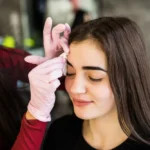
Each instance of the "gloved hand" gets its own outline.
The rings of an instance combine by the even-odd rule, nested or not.
[[[60,83],[58,79],[58,78],[62,76],[63,73],[65,73],[66,66],[65,59],[66,61],[66,56],[69,52],[68,41],[68,37],[70,32],[70,28],[69,25],[65,24],[65,25],[60,24],[53,28],[52,33],[51,30],[52,23],[51,18],[47,18],[44,28],[43,34],[44,38],[44,43],[45,57],[36,56],[32,55],[33,56],[27,56],[25,59],[26,62],[35,64],[40,65],[35,68],[29,73],[29,79],[31,91],[31,99],[28,105],[28,110],[32,116],[37,119],[44,122],[49,121],[51,120],[50,115],[50,111],[52,110],[55,100],[55,94],[54,94],[57,87],[59,87]],[[62,66],[54,63],[53,65],[53,62],[54,59],[58,59],[63,60],[63,62]],[[61,51],[62,50],[64,50],[64,53],[59,57],[49,60],[49,59],[54,57],[58,55]],[[42,65],[48,63],[44,61],[52,62],[52,63],[49,64],[50,66],[47,65],[47,67],[42,69],[40,66],[44,66]],[[46,74],[42,74],[49,68],[51,71]],[[60,38],[60,33],[64,31],[64,36]],[[47,79],[48,77],[45,76],[51,76]],[[60,70],[61,67],[61,71]]]
[[[41,64],[41,63],[46,61],[46,60],[54,58],[58,56],[62,53],[63,53],[62,47],[61,45],[63,44],[65,48],[64,51],[67,54],[69,52],[68,43],[68,38],[71,31],[70,26],[67,24],[59,24],[52,29],[52,20],[49,16],[46,20],[44,27],[43,34],[44,42],[43,40],[44,45],[45,57],[37,56],[33,55],[31,56],[27,56],[25,60],[29,63],[36,64]],[[63,36],[60,36],[61,33],[63,33]]]
[[[55,92],[60,83],[58,79],[59,78],[63,75],[62,70],[64,66],[65,62],[65,59],[62,57],[56,57],[41,64],[34,68],[29,74],[29,78],[31,94],[31,99],[28,105],[28,110],[33,117],[43,122],[46,122],[51,120],[51,118],[50,113],[54,105],[55,101]]]
[[[51,32],[52,24],[52,19],[49,17],[48,17],[45,23],[43,32],[44,42],[45,56],[51,58],[53,58],[60,55],[62,53],[62,49],[60,43],[60,39],[63,38],[67,39],[67,41],[71,30],[69,25],[67,24],[59,24],[52,29],[52,30]],[[61,33],[64,32],[63,36],[60,36],[60,32]]]

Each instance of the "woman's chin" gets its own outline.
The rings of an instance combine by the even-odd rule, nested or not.
[[[77,117],[83,120],[88,120],[94,118],[90,115],[92,114],[89,114],[89,113],[85,111],[81,111],[77,110],[74,109],[74,112]]]

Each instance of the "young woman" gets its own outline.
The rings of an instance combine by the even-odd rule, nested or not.
[[[108,150],[112,149],[117,150],[150,150],[150,87],[149,70],[145,46],[138,27],[133,21],[123,17],[103,17],[83,24],[71,32],[69,42],[70,50],[67,59],[67,72],[65,84],[66,88],[74,107],[74,115],[62,117],[54,122],[49,129],[45,140],[43,150],[58,150],[62,149],[69,150],[79,150],[83,149],[90,150]],[[49,113],[52,109],[55,101],[55,97],[54,93],[59,84],[58,78],[63,75],[62,70],[65,63],[64,59],[58,57],[41,64],[30,72],[29,77],[31,87],[31,99],[28,106],[28,110],[23,119],[29,122],[34,121],[36,122],[29,127],[29,124],[22,124],[22,128],[19,134],[13,149],[36,149],[40,148],[37,136],[43,137],[43,132],[36,131],[37,129],[44,129],[39,123],[43,123],[51,120]],[[23,127],[25,130],[28,126],[28,133],[23,132]],[[62,46],[67,52],[67,47],[62,44]],[[28,143],[23,140],[28,138]]]

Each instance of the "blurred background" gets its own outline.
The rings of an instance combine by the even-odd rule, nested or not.
[[[121,0],[10,0],[0,0],[0,44],[10,47],[15,47],[22,48],[33,53],[38,53],[38,51],[41,56],[43,54],[42,45],[43,47],[42,37],[42,33],[44,22],[47,16],[51,16],[53,20],[53,25],[60,23],[68,23],[71,27],[73,25],[77,11],[82,11],[78,14],[80,17],[84,14],[90,14],[84,17],[85,21],[89,19],[94,19],[100,16],[108,16],[121,15],[126,16],[134,20],[138,23],[142,30],[144,34],[147,46],[150,47],[150,41],[149,43],[150,35],[150,27],[149,29],[150,23],[150,0],[125,0],[127,1]]]
[[[41,55],[43,54],[43,52],[42,45],[43,47],[42,34],[43,28],[46,17],[50,16],[53,20],[53,26],[54,26],[59,23],[67,23],[71,26],[73,25],[75,18],[76,10],[77,12],[79,8],[80,9],[79,16],[85,13],[85,14],[89,12],[89,13],[93,18],[97,18],[100,14],[98,5],[100,5],[99,0],[10,0],[0,0],[0,44],[5,45],[3,46],[22,48],[34,54],[37,53]],[[89,15],[85,16],[85,21],[86,19],[88,20],[87,16]]]
[[[72,29],[79,24],[89,20],[97,18],[101,16],[126,16],[136,21],[141,28],[143,32],[149,56],[150,56],[150,50],[149,52],[150,44],[150,0],[0,0],[0,45],[11,48],[17,48],[21,50],[24,50],[32,54],[39,55],[43,56],[44,53],[43,48],[43,37],[42,33],[44,24],[46,17],[50,16],[53,21],[53,26],[59,23],[68,23]],[[62,90],[57,91],[57,100],[55,108],[53,113],[53,117],[56,118],[61,116],[67,113],[71,113],[72,111],[71,106],[69,102],[67,94]],[[29,98],[29,92],[26,96],[23,91],[24,98],[28,100]],[[18,87],[19,87],[25,84],[18,80]],[[29,91],[28,87],[25,91]]]

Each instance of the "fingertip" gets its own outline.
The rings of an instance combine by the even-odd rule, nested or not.
[[[59,80],[58,79],[54,81],[53,84],[55,88],[58,88],[60,85],[61,84]]]
[[[47,18],[44,25],[43,33],[44,35],[49,35],[50,32],[52,27],[52,19],[50,17]],[[46,37],[44,36],[44,37]]]
[[[29,58],[29,56],[27,56],[23,59],[27,62]]]
[[[52,18],[51,17],[47,17],[46,19],[46,23],[48,20],[48,22],[52,22]]]
[[[64,24],[58,24],[55,29],[59,32],[62,31],[62,33],[65,29],[66,28]]]
[[[66,63],[67,56],[66,53],[63,57],[62,55],[62,62],[65,63]]]
[[[70,28],[69,24],[65,23],[65,26],[69,33],[70,31],[71,33],[71,26]]]

